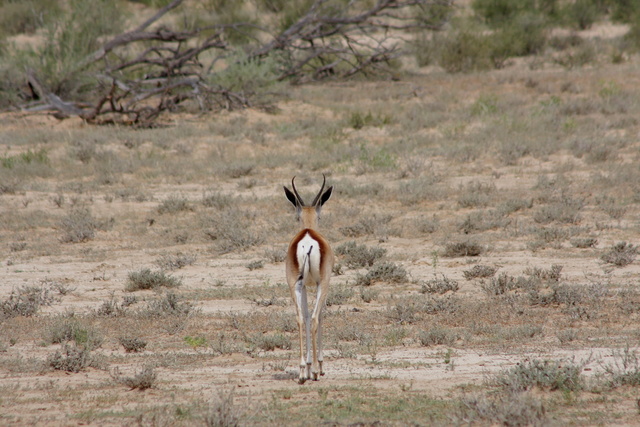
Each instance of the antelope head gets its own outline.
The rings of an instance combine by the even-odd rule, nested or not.
[[[323,183],[321,188],[310,205],[306,205],[295,187],[295,175],[292,179],[292,184],[293,192],[286,187],[283,187],[287,198],[294,206],[296,209],[296,217],[298,221],[301,221],[303,228],[313,229],[317,228],[319,218],[322,206],[330,199],[333,190],[333,186],[330,187],[323,193],[326,181],[326,177],[323,173]]]

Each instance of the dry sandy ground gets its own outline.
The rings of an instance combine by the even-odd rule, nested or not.
[[[238,401],[251,413],[270,401],[273,392],[301,389],[296,380],[296,349],[271,352],[216,354],[206,347],[193,349],[181,343],[185,335],[215,336],[214,331],[225,329],[225,314],[244,314],[256,312],[293,312],[292,304],[260,307],[246,297],[218,299],[205,298],[194,303],[202,314],[192,317],[178,334],[163,334],[133,319],[98,321],[112,332],[98,352],[110,361],[108,369],[91,368],[76,374],[32,368],[29,359],[45,360],[58,345],[44,346],[33,325],[42,317],[65,312],[89,313],[110,297],[123,298],[128,273],[144,266],[152,266],[161,254],[179,252],[197,255],[196,262],[174,273],[183,279],[182,292],[243,289],[284,282],[284,262],[267,262],[262,269],[248,270],[247,261],[262,258],[266,248],[286,246],[286,238],[239,253],[214,254],[209,243],[198,241],[178,245],[162,242],[168,219],[158,219],[162,226],[146,224],[160,201],[170,194],[179,194],[194,202],[200,199],[212,184],[161,184],[144,189],[150,197],[146,202],[105,201],[99,191],[92,195],[92,211],[99,217],[128,218],[132,223],[129,230],[146,228],[142,242],[122,231],[99,231],[93,241],[75,245],[59,245],[57,229],[38,230],[39,245],[27,235],[28,252],[8,251],[7,246],[21,236],[3,229],[0,298],[5,298],[16,288],[44,281],[62,283],[74,290],[56,303],[42,309],[38,317],[12,320],[14,331],[2,330],[4,369],[0,370],[0,425],[135,424],[135,419],[86,415],[92,407],[96,412],[159,405],[211,400],[221,387],[235,387]],[[449,398],[462,388],[481,387],[488,376],[527,359],[594,360],[586,366],[585,375],[595,375],[613,357],[611,346],[561,347],[552,333],[530,344],[522,343],[512,349],[508,343],[469,349],[454,344],[452,354],[447,346],[421,347],[413,341],[349,358],[340,357],[337,350],[329,347],[326,354],[326,375],[320,381],[304,384],[305,391],[364,385],[396,392],[405,388],[439,398]],[[558,263],[563,265],[563,279],[568,283],[584,283],[592,279],[620,283],[636,283],[640,268],[637,262],[624,268],[610,269],[599,260],[599,250],[579,250],[566,246],[534,253],[526,248],[526,237],[490,241],[491,250],[480,258],[482,264],[500,266],[500,272],[517,275],[532,267],[546,268]],[[498,191],[528,191],[535,182],[538,173],[562,164],[564,153],[542,160],[526,158],[516,167],[474,167],[477,172],[446,177],[452,188],[490,174]],[[443,248],[441,239],[390,236],[379,243],[374,237],[360,242],[385,248],[392,260],[401,264],[415,280],[431,278],[434,272],[433,251]],[[0,199],[3,218],[52,209],[51,196],[56,194],[50,188],[3,195]],[[112,381],[109,371],[118,366],[125,374],[135,371],[143,360],[156,361],[158,380],[155,388],[143,392],[129,391]],[[457,295],[464,298],[484,298],[477,286],[462,277],[470,262],[464,258],[439,258],[437,272],[461,283]],[[37,132],[81,128],[85,125],[73,120],[59,122],[41,116],[4,116],[5,131],[27,126]],[[244,195],[276,196],[290,173],[283,171],[260,179],[252,189],[238,190],[237,181],[214,182],[223,191],[239,191]],[[116,331],[126,332],[138,329],[151,330],[148,349],[138,354],[126,354],[116,340]],[[614,228],[602,233],[598,247],[605,248],[637,231],[637,210],[633,210]],[[373,312],[385,309],[385,303],[356,303],[329,308],[329,317],[345,311]],[[624,423],[633,424],[636,390],[616,405]],[[292,233],[296,226],[283,196],[281,206],[273,206],[267,215],[290,218]],[[327,213],[344,211],[345,202],[336,197],[326,206]],[[364,182],[372,177],[336,172],[329,177],[335,181],[348,177]],[[299,100],[283,104],[282,111],[303,111]],[[347,283],[358,272],[351,271],[334,279],[334,283]],[[262,112],[244,112],[249,121],[264,119]],[[395,217],[410,218],[411,211],[385,211]],[[382,295],[393,295],[399,290],[381,284]],[[7,145],[3,149],[8,156],[24,148]],[[433,169],[449,167],[444,160],[433,159]],[[15,336],[21,325],[29,332],[26,338]],[[429,215],[439,212],[435,204],[421,213]],[[554,329],[553,317],[539,326]],[[153,291],[140,291],[139,296],[154,297]],[[416,286],[399,291],[416,295]],[[306,106],[308,114],[315,114],[317,106]],[[220,319],[216,330],[207,319]],[[277,294],[285,301],[288,297],[286,291]],[[10,338],[16,338],[15,344],[7,345]],[[375,139],[375,128],[367,136]]]

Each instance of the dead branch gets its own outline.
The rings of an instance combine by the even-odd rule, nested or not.
[[[151,125],[163,111],[171,110],[188,100],[193,100],[202,109],[215,108],[244,108],[252,105],[250,92],[232,90],[213,83],[216,72],[214,65],[221,59],[228,58],[231,49],[226,40],[226,32],[256,29],[255,25],[236,23],[189,30],[175,30],[164,24],[152,29],[166,14],[182,5],[183,0],[174,0],[134,29],[114,37],[78,64],[76,72],[90,73],[97,83],[93,106],[64,100],[41,85],[34,73],[28,73],[27,79],[33,91],[47,107],[64,116],[76,115],[92,123],[110,122],[116,120],[141,126]],[[235,57],[242,64],[258,63],[275,52],[284,52],[288,61],[283,62],[278,79],[299,82],[328,78],[345,78],[361,73],[370,73],[385,69],[387,64],[401,53],[398,41],[391,38],[390,30],[402,31],[438,25],[415,19],[415,10],[435,5],[451,5],[453,0],[379,0],[372,6],[363,6],[363,2],[351,0],[340,9],[335,9],[335,2],[328,8],[328,0],[315,0],[307,11],[291,26],[244,56]],[[207,57],[210,64],[202,64],[201,58],[205,52],[215,52]]]

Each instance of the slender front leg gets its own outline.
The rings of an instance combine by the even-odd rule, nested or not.
[[[306,289],[302,280],[298,280],[295,286],[297,319],[299,330],[300,360],[300,364],[299,383],[302,384],[310,377],[310,366],[311,362],[310,357],[310,320],[308,310],[308,306]],[[306,358],[305,355],[305,343],[306,347]]]

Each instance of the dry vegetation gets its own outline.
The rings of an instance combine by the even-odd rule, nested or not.
[[[409,67],[401,79],[326,83],[287,87],[287,95],[271,111],[249,110],[201,115],[168,113],[157,128],[139,129],[117,126],[90,126],[75,118],[60,121],[50,116],[12,112],[0,114],[0,425],[282,425],[353,424],[596,425],[637,423],[640,390],[640,266],[636,260],[640,235],[640,60],[636,54],[611,62],[608,50],[595,50],[598,60],[568,69],[557,61],[558,52],[514,59],[499,70],[449,74],[439,66]],[[300,190],[312,189],[323,172],[336,192],[323,211],[321,227],[338,254],[324,328],[326,377],[297,385],[297,327],[284,276],[284,251],[297,226],[281,187],[297,174]],[[588,29],[574,34],[594,41]],[[606,36],[610,24],[594,28]]]

